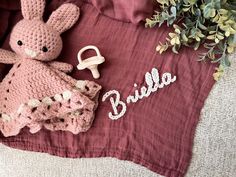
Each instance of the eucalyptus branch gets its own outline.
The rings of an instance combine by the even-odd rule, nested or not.
[[[223,67],[231,66],[228,58],[228,54],[233,53],[236,48],[236,1],[232,0],[156,0],[160,5],[160,11],[154,13],[153,17],[146,20],[146,27],[153,27],[157,25],[161,26],[165,22],[168,26],[172,26],[174,31],[169,34],[164,43],[159,43],[156,49],[159,53],[166,52],[170,47],[174,53],[178,53],[179,49],[183,46],[193,47],[195,51],[203,44],[207,51],[199,56],[199,61],[205,61],[210,60],[211,62],[215,62],[219,63],[221,68],[220,71],[221,73]]]

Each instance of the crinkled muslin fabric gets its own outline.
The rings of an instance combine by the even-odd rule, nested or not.
[[[103,88],[101,93],[94,123],[88,132],[77,135],[63,131],[51,132],[44,129],[35,134],[30,134],[27,128],[23,129],[18,136],[6,138],[1,135],[0,140],[3,144],[19,149],[49,153],[57,156],[74,158],[85,157],[114,157],[124,160],[128,160],[140,164],[157,173],[169,177],[182,177],[186,172],[191,159],[193,140],[196,127],[199,120],[200,112],[209,93],[214,83],[212,75],[216,65],[197,62],[197,53],[191,49],[183,48],[178,56],[170,52],[160,55],[154,50],[159,41],[164,41],[169,31],[165,27],[150,29],[146,29],[141,21],[151,14],[153,8],[152,1],[146,0],[119,1],[111,0],[98,0],[84,1],[67,1],[74,3],[81,7],[81,18],[73,28],[62,35],[64,44],[63,50],[59,60],[77,66],[77,52],[86,45],[96,45],[106,59],[105,64],[99,66],[102,77],[97,81]],[[168,86],[133,104],[128,104],[126,114],[117,120],[111,120],[108,115],[112,108],[109,101],[102,102],[102,95],[111,90],[117,90],[121,95],[121,100],[124,100],[137,89],[145,85],[145,74],[154,68],[158,68],[160,74],[167,72],[176,76],[177,80]],[[22,17],[18,8],[17,4],[2,1],[0,13],[5,17],[0,22],[0,43],[5,49],[9,49],[8,40],[11,27]],[[79,79],[93,80],[89,70],[79,71],[74,69],[72,77]],[[52,0],[47,2],[46,12],[49,14],[65,1]],[[9,67],[1,66],[1,76],[7,73]],[[137,87],[133,86],[135,82]]]

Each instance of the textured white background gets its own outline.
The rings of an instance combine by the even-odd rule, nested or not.
[[[210,94],[202,111],[201,120],[198,126],[194,143],[193,158],[186,177],[236,177],[236,54],[232,58],[232,67],[227,70],[222,78],[214,87]],[[12,149],[2,145],[0,145],[0,177],[159,177],[159,176],[143,167],[132,163],[111,158],[83,159],[66,159],[53,156],[46,154],[32,152],[28,152]]]

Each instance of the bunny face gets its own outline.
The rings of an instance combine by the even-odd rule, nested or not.
[[[61,51],[62,47],[62,41],[59,33],[50,26],[39,20],[32,20],[34,21],[26,20],[25,19],[18,22],[18,23],[14,28],[11,34],[10,41],[11,48],[19,55],[22,57],[35,59],[43,61],[49,61],[54,59],[57,58]]]
[[[62,47],[62,40],[60,34],[70,28],[75,24],[78,19],[80,13],[78,7],[73,4],[69,3],[64,4],[52,13],[47,22],[45,23],[42,18],[45,5],[45,0],[21,0],[22,14],[24,19],[17,23],[13,30],[11,34],[10,41],[10,45],[15,52],[21,57],[34,59],[42,61],[49,61],[57,58],[61,51]]]

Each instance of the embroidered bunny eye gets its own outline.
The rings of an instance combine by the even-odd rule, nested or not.
[[[22,46],[23,44],[21,40],[18,40],[17,43],[19,46]]]
[[[42,49],[43,52],[47,52],[48,50],[48,49],[45,45]]]

